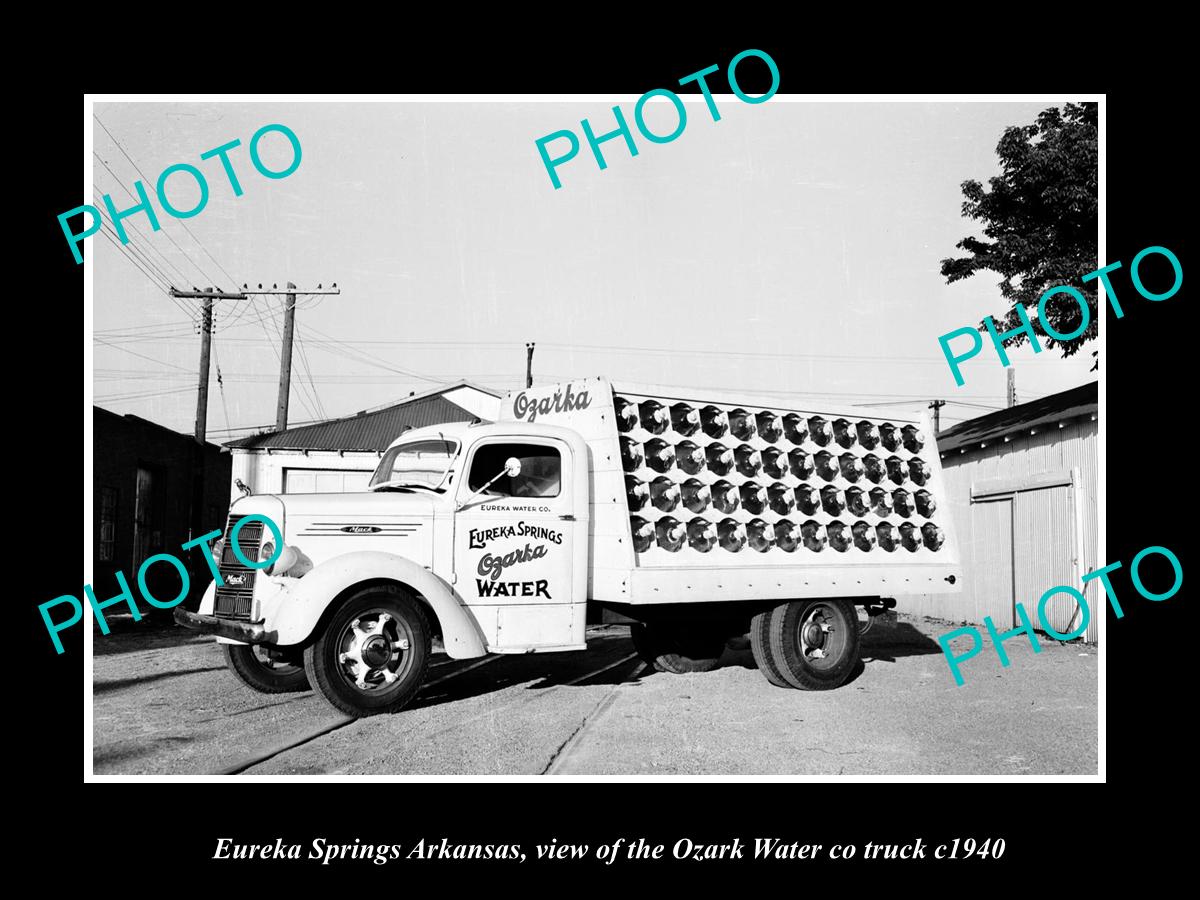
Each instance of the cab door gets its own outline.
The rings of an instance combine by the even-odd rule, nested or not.
[[[499,436],[480,439],[471,449],[459,487],[454,540],[455,587],[480,624],[491,652],[508,653],[584,648],[586,597],[576,587],[575,543],[588,537],[576,534],[573,482],[575,465],[587,465],[574,459],[569,444],[555,439]],[[520,473],[512,477],[504,472],[510,458],[520,462]],[[482,493],[470,496],[491,482]]]

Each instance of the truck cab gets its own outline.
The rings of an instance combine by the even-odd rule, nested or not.
[[[552,425],[510,422],[442,425],[408,431],[384,452],[366,493],[254,495],[233,503],[225,536],[212,548],[221,583],[209,585],[197,614],[179,610],[179,624],[216,635],[234,672],[254,688],[291,689],[314,682],[339,709],[354,714],[391,708],[398,698],[409,699],[401,680],[419,685],[433,635],[441,637],[446,653],[453,658],[585,649],[588,555],[588,447],[576,431]],[[235,552],[231,535],[237,525],[240,554],[263,568],[246,565]]]

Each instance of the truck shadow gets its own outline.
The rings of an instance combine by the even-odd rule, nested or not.
[[[860,654],[865,662],[893,662],[902,657],[936,654],[942,654],[942,649],[938,643],[908,622],[899,622],[894,624],[883,623],[874,627],[862,637]]]
[[[572,652],[504,656],[457,675],[455,670],[463,670],[471,661],[446,664],[446,681],[424,688],[408,709],[445,704],[502,691],[520,685],[532,692],[562,686],[580,686],[612,685],[640,680],[646,665],[639,658],[629,658],[635,651],[628,637],[614,637],[598,640],[597,652],[582,653]]]

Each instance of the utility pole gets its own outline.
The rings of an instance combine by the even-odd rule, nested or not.
[[[210,362],[213,300],[209,295],[202,300],[200,365],[197,402],[194,429],[196,443],[203,445],[206,440],[208,385],[210,373]],[[204,293],[211,295],[213,289],[209,286]]]
[[[201,299],[201,346],[197,400],[194,432],[195,444],[192,451],[189,469],[192,491],[188,517],[189,525],[189,538],[202,533],[215,523],[204,521],[205,510],[206,474],[204,447],[206,440],[207,410],[213,312],[214,300],[244,300],[245,294],[224,292],[208,287],[203,290],[181,291],[172,287],[169,294],[177,299]]]
[[[1015,375],[1015,368],[1011,367],[1007,367],[1007,408],[1011,408],[1017,405],[1017,401]]]
[[[207,406],[210,366],[213,300],[234,300],[245,299],[245,294],[216,291],[211,287],[202,290],[182,291],[171,288],[170,295],[177,298],[202,300],[201,325],[201,345],[198,390],[194,434],[197,443],[203,445],[206,441]]]
[[[290,389],[291,367],[296,297],[295,293],[288,293],[285,297],[284,325],[280,360],[281,364],[277,408],[276,431],[281,432],[287,429]],[[290,281],[285,284],[290,289],[294,289],[295,285]]]
[[[928,406],[933,410],[933,424],[935,440],[940,434],[940,408],[947,404],[945,400],[932,400]]]
[[[243,295],[284,295],[285,299],[283,336],[280,357],[280,373],[277,406],[276,433],[287,429],[290,394],[291,369],[297,286],[288,280],[284,289],[279,289],[277,284],[266,290],[260,283],[257,290],[249,289],[247,285],[243,285]],[[335,282],[330,289],[324,289],[320,283],[316,290],[305,290],[300,293],[307,294],[341,294]]]
[[[535,345],[533,342],[526,342],[527,355],[526,384],[527,389],[533,387],[532,376],[532,363]]]

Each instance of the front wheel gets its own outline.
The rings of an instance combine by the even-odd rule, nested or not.
[[[422,606],[408,593],[398,587],[385,586],[365,589],[353,595],[333,614],[320,638],[305,650],[304,660],[309,679],[331,705],[349,715],[358,717],[398,711],[414,698],[421,685],[431,654],[430,628]]]
[[[842,686],[851,675],[859,659],[859,624],[854,604],[842,599],[819,599],[787,602],[776,607],[771,614],[768,630],[770,655],[779,674],[794,687],[806,690],[830,690]]]
[[[273,655],[262,645],[221,644],[226,666],[239,681],[259,692],[268,694],[307,691],[310,686],[303,666],[298,657],[289,659],[277,653]]]
[[[701,629],[692,629],[685,626],[670,626],[636,623],[631,628],[631,637],[635,647],[642,659],[650,663],[659,671],[675,674],[711,671],[717,667],[725,645],[725,636],[719,632]]]

